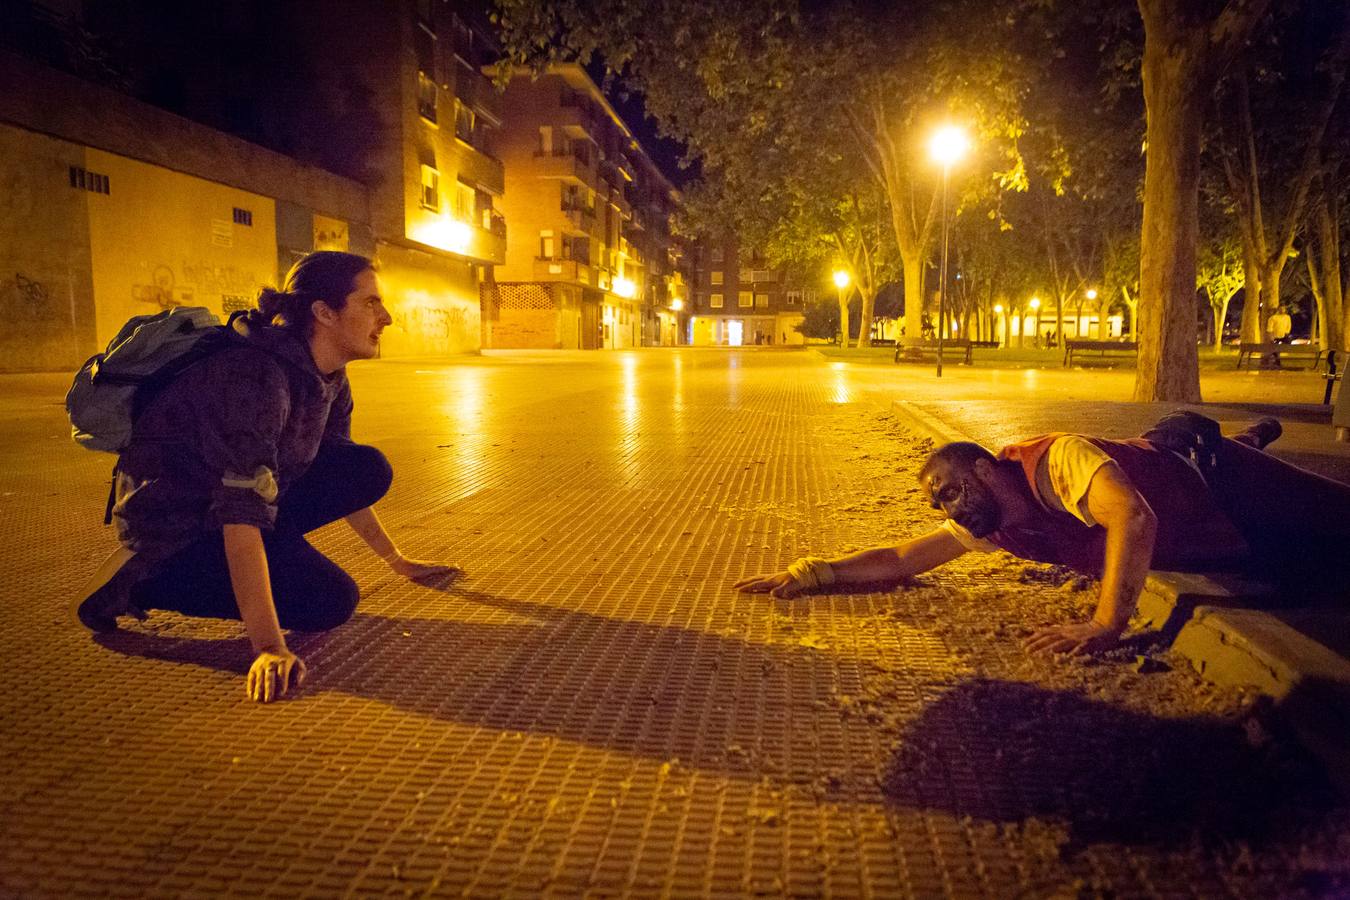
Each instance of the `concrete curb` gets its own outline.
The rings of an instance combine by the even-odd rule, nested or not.
[[[972,437],[954,428],[937,418],[923,411],[915,404],[909,401],[893,401],[892,409],[909,418],[919,431],[939,443],[947,443],[959,441],[975,441]]]

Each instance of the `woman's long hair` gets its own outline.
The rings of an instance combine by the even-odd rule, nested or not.
[[[291,268],[285,280],[284,289],[264,288],[257,299],[257,309],[250,315],[263,323],[283,327],[308,339],[313,329],[312,303],[319,301],[339,312],[344,308],[347,296],[354,290],[354,281],[362,272],[376,268],[373,261],[361,255],[337,251],[315,251],[298,260]]]

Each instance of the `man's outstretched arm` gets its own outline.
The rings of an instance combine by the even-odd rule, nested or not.
[[[1103,570],[1098,605],[1090,622],[1040,628],[1026,640],[1026,647],[1033,652],[1066,652],[1079,653],[1111,646],[1125,629],[1135,609],[1151,563],[1157,531],[1156,515],[1117,465],[1105,465],[1094,474],[1085,497],[1089,512],[1095,521],[1106,529]]]
[[[869,549],[827,562],[834,585],[860,584],[900,580],[935,568],[964,554],[967,549],[947,529],[939,528],[897,546]],[[738,581],[733,587],[741,592],[768,593],[777,598],[790,598],[812,587],[786,571],[771,575],[760,575]]]

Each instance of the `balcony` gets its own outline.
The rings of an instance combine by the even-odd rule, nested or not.
[[[500,196],[504,191],[504,165],[494,157],[463,142],[456,142],[458,168],[457,175],[459,179],[494,195]]]
[[[555,281],[578,282],[589,285],[594,283],[594,274],[590,266],[584,261],[561,259],[536,258],[534,262],[533,273],[535,281]]]
[[[457,60],[455,71],[455,88],[456,96],[467,105],[474,109],[476,113],[499,127],[503,120],[502,103],[502,96],[489,78],[472,68],[461,60]]]
[[[602,121],[594,109],[584,102],[570,104],[565,103],[558,108],[553,115],[554,125],[575,138],[585,138],[594,140],[602,135],[603,131]]]
[[[596,213],[594,209],[576,205],[563,205],[562,210],[565,220],[569,223],[568,230],[574,233],[592,234],[596,227]]]
[[[541,177],[562,179],[594,187],[596,180],[594,168],[585,160],[568,151],[564,150],[547,154],[540,152],[535,153],[535,174]]]

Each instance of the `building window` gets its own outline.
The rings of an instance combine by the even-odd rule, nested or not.
[[[82,167],[69,166],[70,187],[110,196],[110,183],[109,176],[88,171]]]
[[[800,306],[802,301],[802,291],[787,291],[785,297],[786,306]]]
[[[762,309],[767,308],[769,304],[769,294],[755,294],[755,306]]]
[[[552,230],[544,230],[540,232],[540,259],[554,259],[556,250],[555,238]]]
[[[418,110],[421,117],[432,123],[437,122],[437,87],[435,81],[423,71],[418,70]]]
[[[457,179],[455,186],[453,213],[456,218],[462,221],[469,222],[473,221],[476,198],[475,188]]]
[[[754,302],[753,293],[749,291],[740,291],[738,294],[738,306],[742,308],[747,308],[752,307]]]
[[[544,156],[549,156],[553,154],[553,130],[551,126],[541,126],[539,130],[539,135],[540,139],[539,146],[539,155]]]
[[[421,207],[436,212],[440,211],[439,178],[439,173],[436,168],[423,164],[421,168]]]
[[[236,207],[233,210],[233,222],[242,226],[252,227],[253,221],[252,211]]]
[[[724,256],[723,248],[719,247],[713,247],[710,254],[712,262],[720,263],[723,262]]]
[[[462,102],[456,101],[456,120],[455,125],[456,137],[468,144],[472,144],[474,139],[476,119],[475,114],[472,109]]]
[[[711,285],[721,285],[724,283],[723,278],[723,272],[719,270],[713,270],[711,273]]]
[[[724,304],[724,295],[721,293],[712,293],[710,296],[710,308],[723,308]]]

